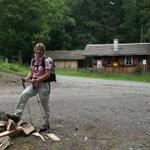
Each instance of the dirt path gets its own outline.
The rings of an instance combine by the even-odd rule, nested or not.
[[[150,84],[144,83],[120,81],[103,80],[72,77],[58,76],[58,82],[51,85],[50,109],[51,115],[51,130],[60,137],[62,138],[62,142],[58,143],[52,143],[48,141],[44,143],[32,137],[27,138],[23,137],[13,138],[14,143],[19,143],[24,147],[21,149],[37,149],[41,150],[50,149],[63,149],[67,150],[74,149],[80,150],[88,149],[93,150],[97,149],[104,150],[149,150],[150,148]],[[0,110],[5,112],[12,113],[17,102],[18,97],[23,88],[20,83],[17,76],[7,76],[0,75]],[[34,124],[38,130],[41,125],[42,121],[39,107],[35,97],[29,100]],[[30,122],[27,108],[24,109],[23,119]],[[17,149],[14,144],[7,149]]]

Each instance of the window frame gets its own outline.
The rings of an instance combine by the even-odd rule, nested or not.
[[[111,56],[109,57],[107,57],[107,66],[112,66],[113,64],[113,57]]]
[[[129,66],[133,65],[133,56],[124,56],[124,64],[125,66]]]

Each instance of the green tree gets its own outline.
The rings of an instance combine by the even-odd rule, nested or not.
[[[21,61],[23,57],[24,62],[26,59],[31,57],[31,53],[33,48],[33,45],[38,41],[46,42],[49,38],[48,34],[49,32],[48,22],[46,16],[48,9],[49,1],[45,0],[20,0],[22,1],[14,0],[0,0],[0,12],[1,16],[0,21],[0,47],[1,53],[9,57],[18,54],[19,58],[17,58]]]
[[[71,34],[73,27],[75,23],[74,18],[73,19],[70,15],[70,9],[66,2],[66,0],[51,0],[50,3],[50,5],[49,18],[51,29],[52,29],[50,33],[51,40],[48,46],[49,49],[54,50],[67,49],[71,49],[72,38]]]
[[[120,25],[122,26],[120,26],[122,30],[123,40],[125,42],[137,42],[139,41],[139,37],[138,37],[139,35],[138,30],[139,32],[138,27],[138,10],[137,6],[136,1],[132,0],[124,0],[123,3],[124,20],[124,22]]]
[[[74,30],[72,35],[74,40],[73,43],[73,47],[76,48],[84,48],[86,44],[91,43],[110,43],[114,37],[119,37],[119,26],[123,15],[121,11],[122,1],[120,0],[112,0],[114,1],[106,0],[77,0],[71,7],[71,12],[76,24],[75,25]]]
[[[150,1],[148,0],[139,0],[139,3],[140,7],[139,5],[140,9],[139,7],[140,11],[140,21],[139,23],[141,27],[141,42],[149,42],[150,40]]]

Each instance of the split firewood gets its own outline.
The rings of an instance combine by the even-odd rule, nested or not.
[[[23,132],[27,135],[28,135],[36,129],[30,124],[24,124],[22,128]]]
[[[6,127],[7,125],[7,121],[0,121],[0,127]]]
[[[33,136],[40,137],[45,143],[45,140],[43,136],[38,132],[36,132],[32,133]]]
[[[16,129],[16,125],[13,120],[9,119],[8,122],[7,127],[7,131],[17,130]]]
[[[16,128],[16,132],[19,133],[23,132],[23,128],[24,127],[20,126]]]
[[[5,131],[7,127],[7,121],[0,121],[0,133]]]
[[[58,138],[55,134],[51,133],[50,134],[46,134],[48,137],[54,141],[59,142],[57,141],[61,141],[60,138]]]
[[[16,131],[14,130],[10,131],[5,131],[1,133],[0,132],[0,137],[7,136],[13,135],[12,134]]]
[[[10,144],[10,137],[8,136],[4,136],[6,137],[1,137],[0,140],[0,150],[5,150]]]

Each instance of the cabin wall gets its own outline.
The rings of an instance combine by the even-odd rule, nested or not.
[[[55,62],[56,68],[63,69],[77,69],[78,65],[78,61],[77,60],[73,61],[75,60],[65,60],[59,61],[55,60]]]
[[[150,58],[147,56],[131,56],[132,58],[131,64],[126,64],[125,61],[125,56],[106,56],[104,57],[93,57],[92,64],[93,71],[101,72],[116,73],[127,73],[138,72],[142,72],[144,73],[148,71],[149,63],[150,65]]]

